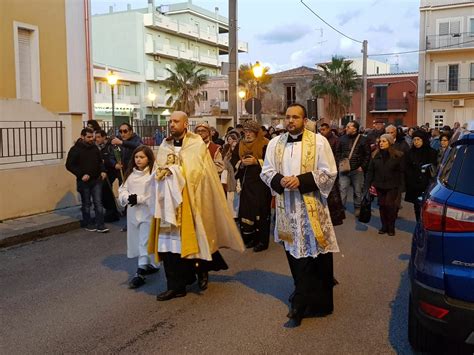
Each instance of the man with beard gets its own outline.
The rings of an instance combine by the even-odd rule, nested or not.
[[[339,138],[340,143],[336,155],[336,160],[340,162],[343,159],[349,159],[350,170],[346,172],[339,171],[339,181],[342,203],[345,207],[349,188],[351,185],[353,189],[354,216],[358,218],[360,211],[360,207],[362,200],[365,172],[367,171],[370,158],[371,150],[366,138],[359,131],[360,127],[358,121],[349,121],[346,126],[346,134]]]
[[[186,286],[194,283],[197,273],[199,289],[204,290],[208,286],[208,272],[223,270],[229,268],[217,249],[225,247],[243,252],[244,247],[226,200],[219,178],[207,147],[200,136],[188,131],[188,117],[185,112],[175,111],[170,117],[170,130],[171,136],[162,142],[156,158],[156,166],[159,171],[167,168],[166,174],[157,174],[155,204],[155,218],[152,223],[152,234],[148,245],[150,253],[154,253],[163,263],[167,280],[167,291],[160,293],[157,297],[157,301],[165,301],[177,297],[186,296]]]
[[[94,131],[90,128],[84,128],[81,132],[81,137],[69,151],[67,156],[66,169],[76,176],[77,184],[77,190],[80,194],[81,200],[82,223],[87,231],[104,233],[110,230],[104,226],[104,216],[102,200],[102,182],[106,177],[105,169],[100,152],[94,142]],[[91,198],[94,205],[95,219],[94,224],[91,218]]]
[[[239,216],[242,237],[247,248],[253,248],[254,252],[260,252],[268,248],[270,231],[271,199],[271,193],[269,188],[264,184],[260,178],[261,166],[262,166],[268,141],[263,135],[259,125],[256,121],[250,120],[243,123],[244,133],[244,138],[240,141],[239,147],[240,164],[235,178],[239,179],[241,187],[240,197]]]
[[[306,108],[299,104],[293,104],[287,107],[285,122],[288,133],[272,139],[268,145],[267,152],[261,175],[262,180],[271,188],[276,196],[276,224],[274,233],[275,241],[283,244],[294,281],[295,289],[290,299],[291,309],[287,316],[291,319],[284,325],[288,327],[296,327],[301,324],[302,318],[306,315],[324,316],[333,313],[333,252],[339,251],[334,230],[326,202],[326,198],[331,190],[337,175],[335,160],[328,141],[321,134],[316,134],[304,128],[307,120]]]

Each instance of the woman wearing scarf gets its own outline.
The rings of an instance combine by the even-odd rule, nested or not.
[[[244,137],[240,142],[238,148],[240,160],[236,174],[236,178],[240,180],[241,190],[240,195],[239,218],[240,226],[243,240],[247,248],[253,247],[254,252],[259,252],[268,248],[270,231],[271,199],[271,192],[269,188],[260,178],[261,169],[267,145],[269,141],[263,135],[260,127],[257,122],[249,120],[243,124],[244,133]]]
[[[367,179],[367,186],[375,186],[379,203],[380,218],[382,223],[381,229],[377,232],[380,234],[388,233],[389,236],[395,236],[395,223],[400,202],[401,191],[404,191],[404,174],[403,153],[394,147],[395,140],[392,134],[384,134],[380,136],[377,150],[372,154],[372,158],[369,165]]]
[[[413,132],[413,145],[406,155],[405,160],[405,172],[406,190],[405,201],[413,203],[415,213],[416,221],[419,221],[420,217],[421,206],[418,198],[422,196],[430,181],[429,173],[423,173],[421,169],[424,164],[432,164],[433,167],[436,167],[437,161],[437,151],[430,147],[427,133],[420,130]]]
[[[230,209],[233,213],[234,219],[237,219],[238,215],[239,201],[239,197],[237,189],[237,182],[235,177],[236,169],[236,165],[240,159],[239,154],[239,144],[240,134],[236,131],[232,130],[226,134],[226,142],[223,147],[222,153],[224,165],[224,169],[221,175],[221,182],[225,190],[228,204]]]

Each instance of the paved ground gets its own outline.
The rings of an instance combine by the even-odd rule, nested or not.
[[[229,271],[211,274],[209,290],[200,293],[194,284],[186,297],[166,302],[156,302],[155,295],[166,288],[162,272],[149,277],[147,285],[136,291],[127,289],[127,281],[136,269],[135,260],[127,260],[125,234],[119,231],[119,226],[112,226],[110,234],[97,234],[78,230],[25,245],[0,250],[0,354],[86,353],[241,354],[289,353],[314,354],[371,354],[411,354],[406,335],[408,284],[407,269],[413,225],[411,206],[405,205],[402,210],[396,237],[378,236],[379,219],[377,210],[369,226],[356,223],[350,213],[344,225],[336,228],[341,251],[334,257],[336,277],[340,283],[335,289],[335,313],[327,318],[304,319],[301,328],[284,329],[288,307],[287,298],[293,286],[284,253],[279,245],[272,243],[269,250],[258,254],[248,251],[243,254],[227,251],[222,252],[230,267]]]

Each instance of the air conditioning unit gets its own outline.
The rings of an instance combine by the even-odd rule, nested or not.
[[[452,100],[452,106],[455,107],[464,107],[464,99],[456,99]]]

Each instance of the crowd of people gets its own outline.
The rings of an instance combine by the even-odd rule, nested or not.
[[[297,327],[307,315],[327,315],[333,312],[332,290],[336,282],[333,275],[332,253],[339,251],[334,226],[342,224],[348,211],[347,198],[352,186],[354,216],[358,217],[364,196],[371,194],[377,197],[381,220],[380,234],[395,235],[397,217],[402,198],[413,204],[416,221],[421,217],[419,200],[431,179],[422,168],[425,164],[438,165],[450,141],[462,128],[456,123],[454,128],[430,129],[426,126],[405,128],[375,120],[371,129],[362,130],[357,120],[350,121],[342,128],[331,128],[326,122],[317,127],[308,120],[305,106],[293,104],[287,108],[284,123],[268,128],[250,120],[228,129],[222,140],[216,129],[205,123],[197,124],[191,133],[187,115],[177,110],[170,117],[168,138],[159,130],[154,138],[161,143],[156,154],[146,146],[128,123],[120,124],[117,137],[108,137],[96,121],[90,121],[68,154],[66,168],[75,175],[82,205],[83,226],[87,231],[108,232],[105,222],[117,221],[125,211],[127,216],[127,256],[138,260],[137,271],[129,282],[129,288],[137,288],[146,283],[146,275],[157,272],[163,263],[168,289],[157,296],[157,300],[164,301],[186,295],[186,287],[196,281],[201,291],[207,288],[209,271],[225,270],[228,266],[219,251],[220,247],[241,251],[248,247],[258,254],[268,248],[271,234],[284,248],[294,282],[294,291],[289,298],[291,305],[287,327]],[[119,184],[118,203],[112,189],[115,179]],[[95,218],[91,218],[91,205],[94,204]]]

